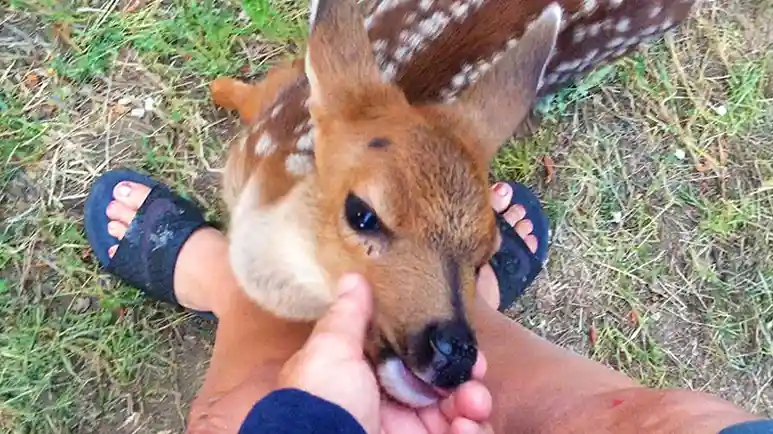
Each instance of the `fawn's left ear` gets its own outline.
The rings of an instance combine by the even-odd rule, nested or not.
[[[547,65],[553,54],[562,20],[562,8],[556,2],[546,7],[536,20],[529,24],[522,37],[514,47],[508,50],[496,65],[460,95],[458,99],[443,110],[451,113],[453,117],[466,119],[478,139],[478,147],[472,151],[488,163],[494,157],[501,146],[515,131],[519,124],[525,119],[535,102]]]
[[[346,98],[355,94],[365,86],[381,82],[380,72],[376,64],[362,14],[355,0],[312,0],[310,17],[311,26],[305,61],[305,68],[311,91],[311,104],[328,107],[337,103],[345,103]]]

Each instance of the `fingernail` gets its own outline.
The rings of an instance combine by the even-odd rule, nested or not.
[[[131,188],[128,184],[122,183],[116,187],[115,192],[115,196],[117,197],[121,197],[125,198],[129,196],[131,192]]]
[[[494,188],[495,192],[499,195],[502,196],[506,196],[508,193],[507,185],[503,183],[497,183]]]

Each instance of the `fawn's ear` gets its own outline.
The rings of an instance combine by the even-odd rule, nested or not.
[[[494,157],[501,146],[515,131],[518,126],[526,117],[535,103],[538,90],[541,86],[546,67],[553,54],[562,20],[562,9],[556,2],[546,7],[536,20],[529,24],[518,43],[507,51],[497,64],[466,90],[449,107],[456,115],[467,119],[479,140],[481,149],[473,150],[488,162]]]
[[[305,59],[305,69],[310,86],[312,105],[328,107],[343,100],[364,86],[382,81],[376,64],[362,15],[356,0],[312,0],[310,15],[310,31]]]

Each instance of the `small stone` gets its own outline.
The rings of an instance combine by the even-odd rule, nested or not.
[[[79,313],[84,313],[90,307],[91,303],[91,299],[87,297],[78,297],[74,302],[72,307],[74,312]]]
[[[677,149],[674,153],[674,155],[677,159],[682,160],[684,160],[686,156],[686,154],[684,150],[682,149]]]
[[[117,102],[119,105],[126,106],[130,105],[132,102],[132,98],[128,97],[121,97]]]
[[[152,112],[153,111],[155,106],[155,102],[153,98],[149,97],[144,100],[144,105],[143,103],[144,110],[148,112]]]
[[[130,115],[131,116],[135,118],[141,118],[145,115],[145,111],[146,112],[144,108],[135,108],[131,110]]]
[[[724,105],[718,105],[720,106],[715,106],[714,109],[715,113],[719,116],[725,116],[727,113],[727,107]]]
[[[612,213],[612,222],[618,224],[622,222],[622,212],[618,211]]]

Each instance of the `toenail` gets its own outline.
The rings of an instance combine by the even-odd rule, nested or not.
[[[506,196],[508,193],[507,184],[503,183],[497,183],[494,188],[495,192],[499,195],[502,196]]]
[[[121,197],[125,198],[129,196],[131,192],[131,188],[129,185],[125,183],[121,183],[116,187],[115,192],[116,197]]]

